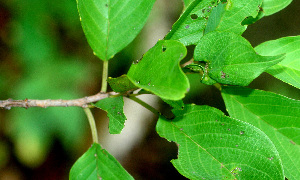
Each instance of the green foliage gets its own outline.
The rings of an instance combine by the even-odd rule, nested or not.
[[[91,148],[80,157],[77,161],[72,168],[70,172],[70,179],[73,180],[93,180],[97,179],[114,180],[132,180],[133,178],[123,168],[116,159],[105,150],[98,144],[94,143]]]
[[[97,56],[102,60],[106,61],[110,59],[117,53],[129,44],[137,35],[140,31],[144,25],[149,15],[155,0],[104,0],[100,1],[94,0],[77,0],[78,9],[80,16],[81,23],[87,39],[96,56]]]
[[[128,79],[127,75],[122,75],[122,76],[115,78],[113,78],[109,77],[107,81],[112,89],[113,89],[114,92],[117,92],[124,93],[128,91],[136,90],[138,88]]]
[[[233,117],[249,123],[257,127],[267,134],[276,147],[282,160],[284,168],[285,176],[289,179],[300,179],[300,145],[300,141],[299,137],[300,131],[300,101],[295,100],[276,94],[264,91],[248,89],[249,88],[243,88],[223,87],[222,93],[226,106],[231,117]]]
[[[132,65],[128,72],[128,77],[136,86],[144,89],[148,91],[152,92],[157,95],[164,99],[171,100],[177,100],[182,99],[185,95],[189,88],[189,83],[187,78],[179,66],[179,62],[186,56],[187,50],[180,42],[172,40],[163,40],[158,42],[155,46],[148,51],[138,63]]]
[[[283,59],[284,55],[272,56],[261,56],[256,53],[249,42],[242,37],[234,33],[214,31],[205,35],[199,42],[195,49],[194,58],[197,61],[203,61],[207,64],[205,68],[204,76],[205,76],[202,80],[203,83],[210,85],[218,82],[218,83],[234,85],[247,86],[251,81],[257,77],[268,68],[279,62]]]
[[[263,4],[262,6],[263,12],[266,16],[271,15],[283,9],[287,6],[293,1],[291,0],[263,0]]]
[[[122,96],[117,96],[119,97],[111,97],[103,99],[93,105],[107,112],[107,116],[109,117],[109,130],[110,134],[117,134],[121,133],[122,129],[124,128],[124,124],[126,119],[126,117],[123,112],[124,101]]]
[[[292,37],[286,37],[275,40],[265,42],[254,48],[260,54],[266,56],[272,56],[281,54],[285,54],[286,56],[284,60],[273,66],[266,71],[275,77],[289,84],[298,88],[300,88],[300,36],[296,36]]]
[[[284,179],[280,157],[275,147],[270,139],[261,131],[257,128],[247,123],[225,116],[220,110],[207,106],[186,105],[184,110],[172,110],[176,118],[170,121],[160,116],[156,129],[160,136],[167,138],[170,141],[175,141],[179,147],[178,159],[171,161],[179,172],[190,179],[279,179]]]

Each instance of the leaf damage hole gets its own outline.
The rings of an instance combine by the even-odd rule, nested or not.
[[[162,52],[165,52],[167,48],[166,46],[162,46]]]
[[[195,20],[199,17],[198,16],[197,14],[191,14],[190,18],[191,16],[191,19]]]

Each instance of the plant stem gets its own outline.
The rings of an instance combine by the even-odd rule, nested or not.
[[[153,113],[159,116],[161,115],[161,113],[151,106],[140,99],[134,96],[131,96],[128,98],[138,103]]]
[[[98,143],[98,139],[97,130],[94,118],[92,113],[90,109],[91,108],[83,108],[85,112],[85,113],[87,116],[91,130],[92,134],[92,138],[94,143]]]
[[[102,82],[101,91],[102,93],[106,93],[107,91],[107,86],[108,70],[108,61],[103,61],[103,65],[102,78]]]

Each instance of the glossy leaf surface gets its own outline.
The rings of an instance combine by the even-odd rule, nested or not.
[[[69,179],[72,180],[93,180],[97,179],[114,180],[133,180],[133,178],[120,164],[117,160],[98,144],[94,143],[91,148],[80,157],[76,162],[71,169]]]
[[[283,55],[273,56],[261,56],[256,53],[251,45],[247,40],[240,36],[234,33],[214,31],[205,35],[200,39],[199,44],[195,47],[194,59],[197,61],[205,61],[207,65],[204,72],[205,76],[201,82],[208,84],[212,84],[216,82],[224,84],[238,85],[243,86],[247,86],[251,81],[257,77],[268,68],[276,64],[281,61],[284,57]]]
[[[267,134],[276,147],[282,160],[284,169],[285,175],[289,180],[296,180],[300,179],[300,107],[300,101],[295,100],[269,92],[239,87],[223,87],[222,94],[225,104],[230,116],[247,122],[257,127]]]
[[[300,88],[300,36],[295,36],[293,37],[286,37],[275,40],[265,42],[257,46],[255,49],[260,55],[271,56],[272,56],[285,53],[286,56],[284,60],[277,64],[266,70],[268,73],[285,82],[298,88]]]
[[[171,161],[178,171],[183,175],[190,179],[279,179],[284,179],[281,161],[275,147],[267,136],[257,128],[249,124],[226,116],[219,110],[208,106],[186,105],[184,110],[173,110],[176,118],[172,120],[167,120],[163,117],[159,118],[156,128],[160,136],[177,143],[179,147],[178,159]]]
[[[204,30],[209,16],[213,7],[217,5],[218,0],[196,0],[192,2],[181,16],[175,23],[173,26],[171,31],[166,35],[165,39],[168,40],[177,40],[184,44],[185,46],[192,45],[196,45],[199,40],[203,35]]]
[[[78,8],[82,26],[86,37],[90,45],[93,50],[95,55],[99,57],[102,60],[106,61],[110,59],[117,53],[129,44],[137,35],[140,31],[144,25],[149,15],[155,1],[156,0],[77,0]]]
[[[150,49],[137,64],[132,64],[127,75],[130,80],[138,87],[142,88],[155,94],[159,96],[164,99],[171,100],[178,100],[183,98],[189,87],[189,83],[187,78],[181,69],[179,63],[186,55],[187,51],[184,45],[177,41],[171,40],[163,40],[158,42],[155,46]]]
[[[262,0],[228,0],[227,3],[221,3],[215,8],[213,10],[208,20],[206,30],[205,28],[205,33],[207,33],[214,30],[230,32],[233,32],[240,35],[241,34],[246,30],[247,26],[243,26],[242,23],[247,16],[255,17],[257,16],[260,9],[258,8],[262,5]]]
[[[118,92],[123,93],[129,91],[131,91],[137,89],[137,87],[128,79],[127,75],[122,75],[122,76],[115,78],[113,78],[109,77],[107,81],[112,89],[113,89],[114,92]]]
[[[97,107],[107,112],[107,116],[109,117],[109,130],[110,134],[117,134],[121,133],[122,129],[124,128],[124,124],[126,119],[126,117],[124,114],[123,109],[124,103],[122,95],[117,97],[111,97],[103,99],[94,104]]]

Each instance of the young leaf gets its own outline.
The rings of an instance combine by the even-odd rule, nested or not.
[[[293,37],[286,37],[275,40],[265,42],[255,47],[255,50],[261,55],[268,56],[272,56],[285,53],[286,55],[285,59],[279,63],[266,70],[266,72],[267,72],[279,79],[285,82],[298,88],[300,88],[300,36],[295,36]]]
[[[167,120],[163,117],[159,118],[156,128],[159,135],[171,141],[175,141],[179,147],[178,159],[171,161],[177,170],[183,175],[190,179],[279,179],[284,179],[280,157],[275,147],[269,138],[261,131],[257,128],[249,124],[226,116],[219,110],[208,106],[186,105],[184,110],[173,110],[176,118],[171,121]]]
[[[97,179],[118,180],[133,180],[133,178],[120,164],[117,160],[98,144],[94,143],[89,150],[82,155],[76,162],[71,169],[69,179],[72,180],[88,180],[86,179],[93,180]]]
[[[262,0],[228,0],[227,3],[221,3],[215,8],[213,10],[208,20],[206,30],[205,28],[205,33],[207,33],[214,30],[230,32],[233,32],[240,35],[246,30],[247,26],[240,24],[244,21],[245,17],[255,17],[257,16],[260,9],[261,3],[262,5]]]
[[[86,37],[90,45],[93,50],[95,55],[99,57],[102,60],[106,61],[110,59],[117,53],[129,44],[137,35],[140,31],[144,25],[149,15],[155,1],[156,0],[77,0],[78,9],[81,21],[82,26]]]
[[[251,81],[257,77],[268,68],[276,64],[281,61],[284,57],[284,55],[272,56],[261,56],[256,53],[250,43],[245,39],[243,37],[236,34],[235,33],[214,31],[207,34],[201,38],[198,44],[195,49],[194,58],[197,61],[203,61],[207,62],[207,66],[205,68],[205,77],[202,81],[203,83],[210,84],[215,82],[207,82],[206,78],[210,77],[214,81],[224,84],[238,85],[243,86],[247,86]]]
[[[283,9],[287,6],[293,1],[291,0],[263,0],[263,4],[262,7],[264,14],[265,15],[267,16],[275,13]]]
[[[112,89],[113,89],[114,92],[118,92],[122,93],[133,90],[137,89],[137,87],[128,79],[127,75],[122,75],[122,76],[115,78],[113,78],[109,77],[107,81]]]
[[[230,116],[247,122],[257,127],[267,134],[276,147],[282,160],[284,169],[285,175],[289,180],[300,180],[300,114],[300,101],[294,100],[283,96],[268,92],[239,87],[223,87],[222,94],[225,104]]]
[[[161,40],[144,55],[141,61],[136,64],[132,64],[127,75],[130,80],[137,86],[153,93],[159,96],[164,99],[173,100],[178,100],[182,99],[185,95],[189,88],[189,83],[187,78],[181,69],[179,63],[186,55],[187,51],[184,45],[177,41],[171,40]]]
[[[178,20],[177,20],[173,26],[171,31],[166,35],[165,40],[177,40],[184,44],[185,46],[192,45],[196,45],[199,40],[203,35],[204,30],[209,16],[213,7],[217,5],[218,0],[194,0],[188,7]]]
[[[122,129],[124,128],[124,124],[126,119],[126,117],[123,112],[124,101],[122,96],[117,96],[119,97],[115,97],[111,98],[111,97],[103,99],[93,105],[107,112],[107,116],[109,117],[109,130],[110,134],[117,134],[121,133]]]

